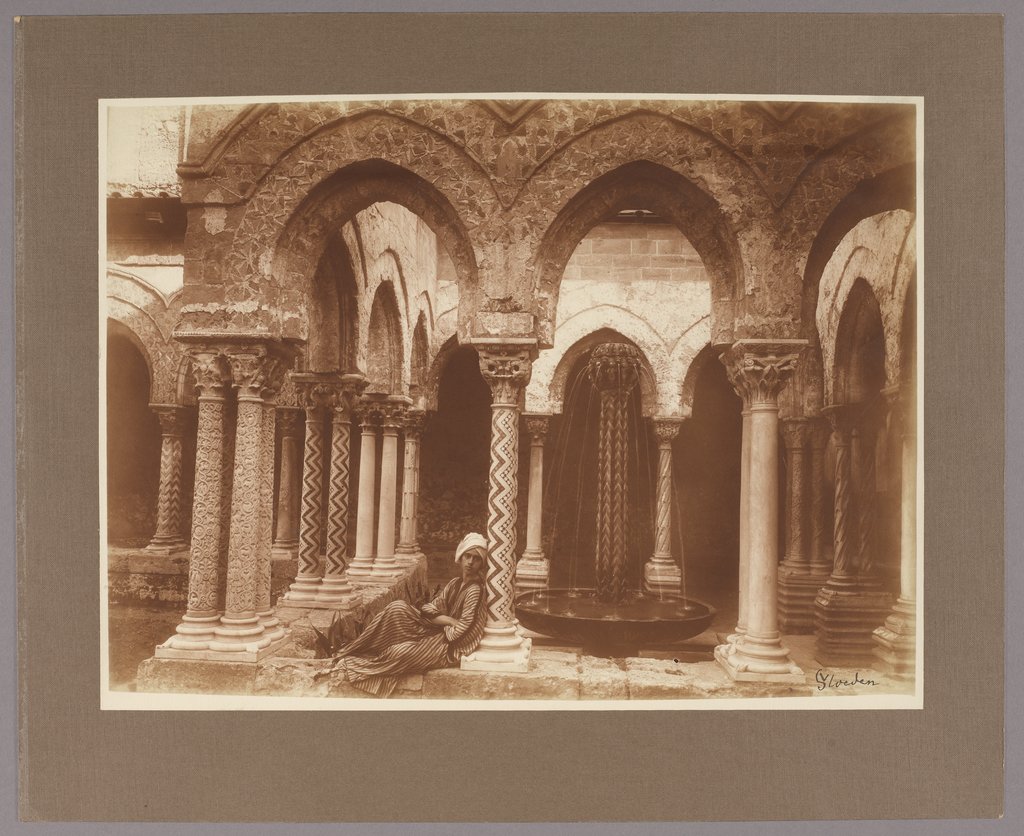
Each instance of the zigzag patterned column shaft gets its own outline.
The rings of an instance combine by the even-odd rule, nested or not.
[[[346,567],[349,503],[350,457],[350,423],[347,411],[335,408],[332,418],[332,429],[329,486],[329,500],[327,520],[327,540],[325,554],[325,578],[343,576]]]
[[[489,472],[488,521],[487,533],[490,546],[490,558],[487,571],[488,609],[490,620],[500,623],[510,623],[513,619],[514,574],[517,512],[518,476],[518,415],[515,406],[495,403],[492,407],[491,442],[491,459]]]
[[[295,580],[283,597],[282,601],[299,603],[315,599],[321,580],[320,553],[322,522],[323,471],[324,445],[324,414],[321,400],[310,386],[304,391],[306,403],[306,424],[303,461],[301,504],[299,520],[298,572]]]

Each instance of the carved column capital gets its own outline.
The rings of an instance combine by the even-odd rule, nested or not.
[[[799,354],[806,344],[806,340],[740,340],[720,355],[720,360],[725,365],[731,384],[747,405],[764,404],[773,405],[777,404],[779,394],[795,370]]]
[[[547,434],[552,416],[548,414],[530,413],[524,415],[526,427],[531,439],[535,443],[542,443]]]
[[[682,424],[682,419],[678,418],[664,417],[654,417],[651,422],[655,436],[659,443],[659,447],[666,447],[671,445],[671,443],[678,435],[679,430]]]
[[[156,415],[159,421],[162,436],[180,437],[184,434],[188,418],[188,411],[186,407],[178,405],[160,404],[151,404],[150,408]]]
[[[408,438],[419,438],[425,427],[427,419],[427,415],[425,411],[420,409],[411,408],[406,411],[404,421],[405,436]]]
[[[827,420],[832,431],[834,444],[846,446],[850,443],[850,436],[857,423],[858,417],[858,410],[855,405],[839,404],[835,404],[822,407],[822,413]]]
[[[529,382],[532,371],[532,360],[535,353],[535,345],[505,344],[484,343],[475,346],[478,353],[481,373],[492,391],[492,405],[518,406],[520,392]]]
[[[410,406],[407,402],[393,401],[390,400],[380,405],[379,410],[379,419],[382,426],[386,432],[397,432],[397,430],[405,426],[406,416]]]
[[[219,349],[208,347],[196,347],[189,351],[193,374],[200,397],[223,397],[230,379],[230,372],[226,359]]]
[[[811,443],[815,428],[813,422],[806,418],[795,418],[781,422],[781,431],[786,450],[803,450]]]
[[[281,436],[285,438],[296,438],[300,435],[303,423],[305,419],[304,414],[302,410],[291,406],[283,407],[279,406],[277,412],[277,425],[280,430]]]

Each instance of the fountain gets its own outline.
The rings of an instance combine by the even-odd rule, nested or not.
[[[680,594],[665,592],[654,594],[628,588],[628,579],[632,574],[628,561],[629,525],[629,482],[628,459],[630,426],[628,402],[639,379],[641,360],[638,349],[626,343],[602,343],[593,350],[584,372],[600,393],[595,564],[595,588],[551,588],[523,593],[516,598],[516,615],[521,624],[530,630],[581,646],[587,655],[610,656],[636,655],[640,648],[680,641],[697,636],[709,626],[715,615],[714,608]]]

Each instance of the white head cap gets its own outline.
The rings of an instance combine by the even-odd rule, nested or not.
[[[472,549],[476,548],[480,548],[487,552],[487,541],[484,536],[478,533],[472,532],[465,535],[456,548],[455,553],[455,561],[459,560],[463,554]]]

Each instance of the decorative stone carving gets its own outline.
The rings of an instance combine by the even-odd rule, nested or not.
[[[150,407],[157,415],[161,428],[161,446],[160,469],[156,532],[146,551],[168,554],[187,548],[181,530],[181,504],[182,438],[186,418],[185,407],[155,404]]]
[[[419,546],[417,529],[420,474],[420,455],[421,435],[426,422],[426,412],[418,409],[411,409],[406,412],[404,428],[403,490],[402,500],[399,543],[395,552],[403,562],[412,562],[416,556],[422,554]]]
[[[276,421],[280,436],[280,446],[279,481],[275,538],[273,546],[275,554],[283,557],[296,556],[298,548],[298,523],[301,506],[301,474],[302,454],[299,448],[304,418],[303,411],[290,407],[282,408],[278,406]]]
[[[514,623],[514,588],[518,479],[518,406],[522,389],[529,381],[535,342],[529,341],[510,344],[477,344],[482,376],[492,390],[492,404],[487,533],[489,552],[486,582],[487,592],[488,622],[479,649],[462,661],[462,668],[525,670],[528,663],[531,642],[519,636]]]
[[[653,555],[644,568],[645,587],[652,592],[678,592],[682,577],[680,567],[674,562],[671,552],[672,510],[673,487],[672,472],[672,442],[677,436],[682,422],[677,419],[656,418],[652,422],[653,431],[658,442],[658,469],[656,487],[655,551]]]

